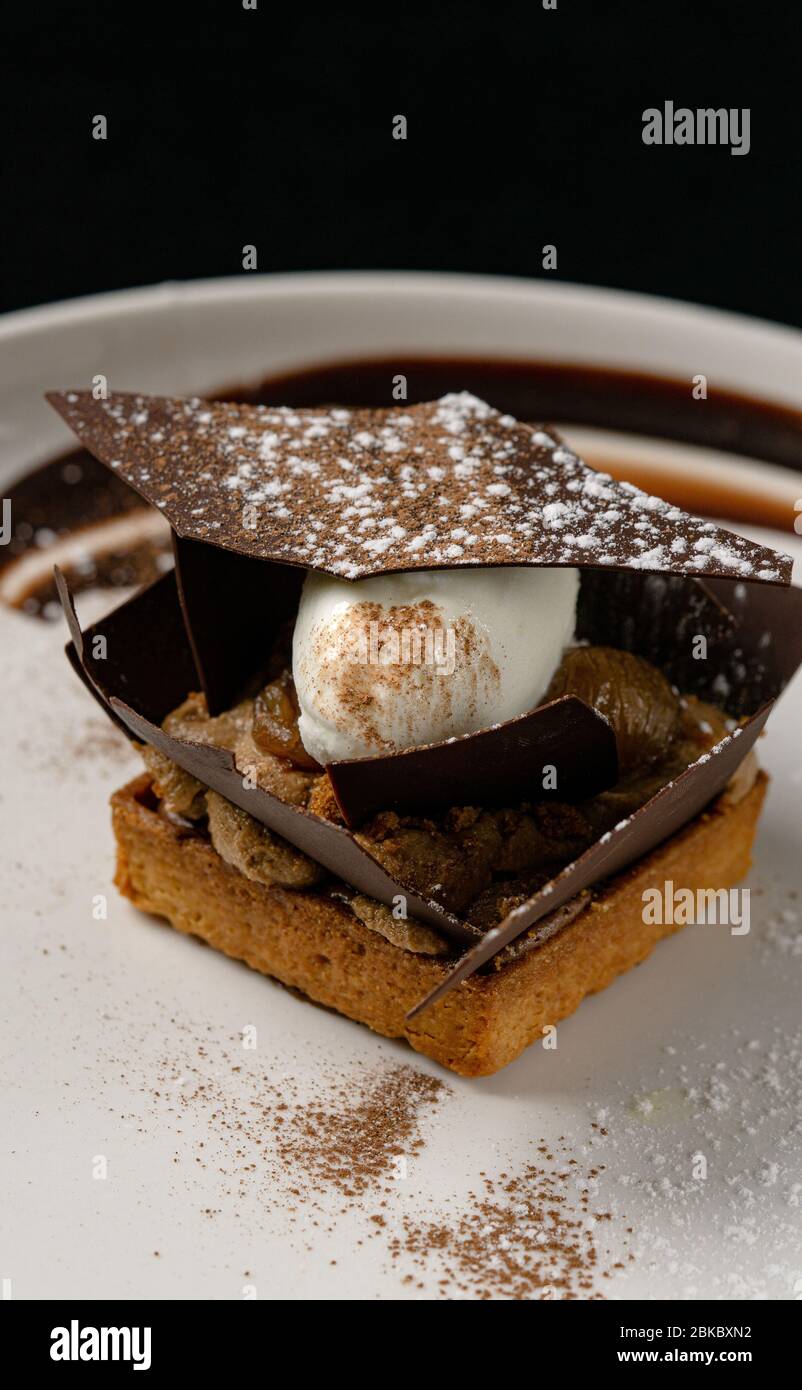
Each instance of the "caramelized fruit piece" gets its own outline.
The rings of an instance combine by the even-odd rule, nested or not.
[[[621,777],[625,777],[664,756],[678,731],[680,722],[680,701],[660,671],[644,659],[623,650],[600,646],[568,648],[552,680],[546,698],[550,700],[573,693],[608,718],[616,736]]]
[[[319,770],[319,766],[304,749],[298,730],[298,704],[291,673],[286,669],[278,678],[264,687],[255,698],[254,705],[252,732],[253,741],[261,751],[288,759],[297,767],[309,770]]]

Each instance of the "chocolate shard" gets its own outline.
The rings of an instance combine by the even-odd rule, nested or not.
[[[339,806],[350,827],[379,810],[435,810],[454,805],[509,805],[521,800],[536,801],[551,798],[567,801],[582,800],[614,785],[619,775],[615,733],[606,719],[576,696],[565,696],[491,729],[394,754],[332,763],[326,768]]]
[[[477,939],[477,930],[392,876],[356,840],[347,829],[283,801],[257,784],[235,765],[231,752],[173,737],[160,728],[161,721],[191,690],[195,673],[186,638],[174,573],[169,573],[81,633],[66,582],[61,575],[59,589],[73,640],[68,648],[71,663],[107,712],[130,736],[153,745],[195,777],[237,805],[358,890],[392,907],[404,898],[406,914],[442,932],[449,939],[463,946]]]
[[[305,572],[296,567],[272,564],[228,551],[213,545],[179,537],[173,531],[176,577],[186,629],[194,657],[199,681],[210,715],[216,715],[264,685],[275,638],[282,625],[295,617]]]
[[[734,622],[713,650],[713,660],[702,664],[704,668],[697,680],[700,693],[723,706],[731,714],[737,717],[750,713],[760,702],[778,697],[802,661],[802,605],[799,588],[790,587],[784,592],[767,592],[763,586],[722,579],[708,579],[704,586],[732,615]]]
[[[132,733],[119,716],[114,713],[92,677],[88,674],[84,638],[77,615],[73,596],[63,571],[55,565],[53,571],[57,593],[66,619],[71,638],[65,649],[66,654],[71,666],[85,687],[120,731],[130,739],[134,739]]]
[[[588,569],[582,572],[576,634],[592,643],[610,643],[644,657],[659,666],[676,687],[718,704],[736,718],[751,712],[762,702],[779,694],[784,680],[769,658],[773,636],[761,615],[763,586],[713,578],[707,580],[624,571],[612,576]],[[792,632],[783,639],[793,649],[796,635]]]
[[[259,559],[300,566],[353,579],[368,575],[420,569],[506,565],[577,566],[757,580],[778,585],[790,582],[791,559],[689,515],[655,497],[589,469],[551,433],[519,422],[465,393],[401,409],[296,409],[113,393],[101,401],[85,390],[47,395],[84,446],[166,515],[177,534]]]
[[[567,867],[535,896],[514,910],[499,926],[492,929],[461,958],[442,983],[409,1011],[406,1018],[411,1019],[436,1003],[547,914],[567,903],[581,890],[602,881],[640,858],[691,820],[721,791],[756,741],[773,706],[769,703],[706,756],[706,761],[693,764],[640,808],[633,816],[622,822]]]
[[[147,718],[160,720],[166,712],[181,703],[196,683],[195,667],[187,641],[177,596],[175,574],[171,571],[115,608],[109,615],[81,631],[70,589],[65,577],[58,567],[53,567],[57,588],[72,640],[66,651],[72,666],[108,715],[131,738],[131,730],[111,709],[106,692],[111,690],[136,707]]]
[[[616,573],[588,569],[580,571],[580,591],[577,610],[577,638],[595,644],[609,644],[633,652],[660,667],[668,679],[679,688],[701,694],[700,680],[705,664],[697,658],[699,637],[704,636],[707,654],[712,658],[719,653],[731,634],[735,623],[732,613],[705,581],[680,575],[643,573],[637,570],[622,570]]]
[[[634,862],[684,826],[718,795],[755,743],[766,722],[776,694],[780,694],[802,662],[802,589],[790,588],[783,590],[753,584],[739,586],[739,594],[722,585],[715,592],[736,619],[728,655],[742,661],[755,657],[756,648],[762,652],[760,671],[765,691],[774,693],[739,727],[600,840],[488,933],[461,958],[443,982],[409,1012],[410,1019],[432,1006],[547,914],[567,902],[580,890],[600,882]]]

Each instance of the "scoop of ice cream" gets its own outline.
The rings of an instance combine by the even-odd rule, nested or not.
[[[299,732],[306,751],[321,764],[391,752],[473,732],[532,710],[541,699],[574,632],[579,578],[576,569],[509,567],[410,572],[348,581],[312,572],[305,579],[293,640],[293,675],[300,709]]]

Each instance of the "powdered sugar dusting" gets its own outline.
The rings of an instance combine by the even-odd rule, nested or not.
[[[179,534],[213,542],[237,551],[352,578],[385,571],[458,566],[529,564],[637,569],[782,582],[790,576],[789,559],[688,515],[660,499],[592,470],[552,434],[516,421],[466,392],[450,394],[433,403],[377,410],[297,409],[115,394],[97,402],[87,391],[51,397],[84,444],[165,513]]]

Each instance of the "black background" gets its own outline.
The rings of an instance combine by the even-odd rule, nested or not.
[[[191,4],[20,3],[7,13],[2,77],[3,251],[0,308],[8,309],[80,294],[170,279],[242,273],[242,245],[257,245],[259,271],[326,268],[418,268],[524,274],[644,290],[800,323],[801,10],[799,4],[561,0],[555,12],[541,4],[451,3],[312,8],[259,1],[256,12],[242,10],[242,0],[197,0]],[[751,107],[751,152],[738,158],[722,147],[646,147],[641,140],[643,110],[671,98],[677,106]],[[558,271],[543,271],[541,247],[557,245]],[[92,116],[108,117],[109,140],[92,139]],[[392,139],[392,117],[407,116],[408,140]]]

